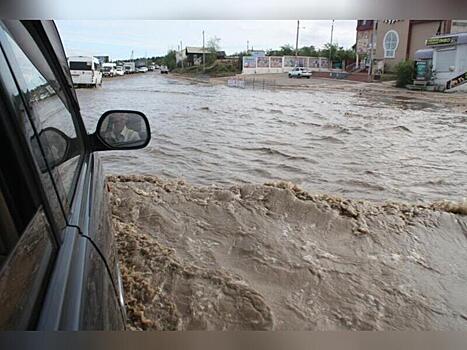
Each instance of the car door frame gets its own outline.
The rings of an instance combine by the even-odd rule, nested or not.
[[[60,39],[54,25],[47,21],[20,21],[39,48],[63,91],[66,97],[68,109],[77,125],[77,134],[82,135],[83,149],[73,196],[71,201],[69,215],[64,217],[67,225],[59,237],[60,244],[58,254],[49,284],[38,324],[38,329],[56,330],[61,329],[76,330],[81,328],[82,315],[85,311],[82,307],[82,292],[84,284],[87,280],[86,271],[86,265],[90,263],[87,259],[92,251],[97,252],[96,256],[105,268],[111,283],[117,309],[121,319],[121,328],[125,327],[125,315],[122,292],[117,283],[122,283],[114,280],[112,270],[106,258],[91,236],[93,229],[89,223],[99,220],[89,220],[92,215],[92,203],[89,194],[93,181],[102,174],[96,173],[94,164],[99,161],[92,151],[90,141],[79,110],[79,106],[76,95],[56,54],[57,44],[53,45],[49,38],[50,34],[56,31],[57,36],[54,40]]]
[[[58,34],[54,25],[49,21],[21,21],[35,40],[63,88],[72,110],[73,118],[78,122],[79,132],[83,136],[84,154],[77,183],[75,189],[68,220],[68,227],[76,229],[81,238],[86,240],[100,256],[109,276],[121,316],[123,329],[125,327],[126,317],[123,294],[123,289],[117,260],[113,266],[109,266],[109,253],[115,253],[105,247],[99,247],[93,234],[100,219],[107,218],[93,218],[93,205],[110,205],[100,202],[98,196],[93,195],[93,184],[103,176],[98,155],[93,152],[91,142],[81,116],[78,103],[71,78],[66,76],[69,70],[64,70],[56,54],[57,46],[61,46],[61,42],[55,42],[55,48],[49,40],[50,35]],[[62,323],[62,327],[75,329],[80,326],[83,310],[80,310],[69,323],[69,327]],[[75,247],[81,252],[78,254],[85,254],[82,246],[85,242],[81,240],[68,243],[67,247]],[[80,269],[74,274],[84,277],[74,283],[83,287],[85,278]],[[60,40],[59,36],[51,38],[56,41]],[[81,255],[82,260],[86,263],[85,257]],[[61,58],[67,60],[63,54]],[[64,273],[60,270],[59,274]]]

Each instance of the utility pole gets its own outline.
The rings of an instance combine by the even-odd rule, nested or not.
[[[182,41],[180,41],[180,47],[181,63],[182,69],[184,69],[184,63],[183,48]]]
[[[370,59],[368,71],[368,76],[371,77],[373,72],[373,56],[376,39],[376,28],[377,20],[373,20],[373,29],[371,35],[371,42],[370,55]]]
[[[249,49],[249,40],[247,40],[247,48],[246,52],[248,53]]]
[[[299,33],[299,20],[297,20],[297,24],[296,39],[296,44],[295,55],[297,59],[298,56],[298,49]]]
[[[334,19],[332,20],[331,33],[330,47],[329,54],[329,66],[331,70],[332,68],[332,55],[333,39],[333,31],[334,23]]]
[[[205,70],[205,34],[204,29],[202,33],[203,35],[203,73]]]

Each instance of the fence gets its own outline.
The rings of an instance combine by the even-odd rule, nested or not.
[[[303,67],[318,71],[329,69],[329,63],[327,58],[321,57],[295,56],[265,56],[261,57],[243,56],[243,74],[253,74],[276,73],[282,73],[287,72],[296,67]]]
[[[250,79],[242,79],[236,78],[228,79],[227,84],[227,86],[235,88],[239,88],[246,89],[244,88],[254,89],[258,89],[262,90],[267,89],[274,89],[276,86],[276,81],[274,80],[259,79],[259,78],[254,77]]]

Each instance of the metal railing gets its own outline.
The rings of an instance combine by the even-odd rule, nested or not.
[[[269,89],[275,89],[276,85],[276,79],[270,80],[257,78],[256,76],[252,78],[236,78],[228,79],[227,84],[228,87],[239,88],[246,89],[244,88],[255,89],[262,89],[260,90]]]

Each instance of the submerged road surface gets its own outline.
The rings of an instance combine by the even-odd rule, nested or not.
[[[79,90],[78,94],[89,129],[94,129],[99,115],[109,109],[137,109],[147,113],[154,131],[150,147],[140,151],[103,153],[107,174],[150,174],[110,177],[112,212],[126,297],[130,328],[167,330],[206,329],[267,329],[318,330],[467,329],[467,204],[461,200],[467,192],[467,116],[439,103],[365,94],[360,91],[330,90],[324,86],[306,91],[245,90],[183,82],[155,74],[146,74],[105,81],[103,87],[95,90]],[[445,199],[461,203],[436,202]]]
[[[461,201],[467,194],[467,116],[438,103],[434,94],[432,103],[360,92],[357,83],[354,92],[330,90],[321,87],[307,91],[280,91],[240,89],[181,81],[154,72],[105,80],[101,89],[78,89],[78,96],[88,129],[94,130],[99,116],[108,109],[135,109],[143,111],[149,117],[153,133],[151,143],[146,149],[132,152],[110,152],[102,154],[107,174],[141,174],[158,175],[169,179],[182,178],[192,184],[261,184],[272,181],[289,181],[312,193],[336,194],[355,199],[418,201],[427,202],[444,199]]]

